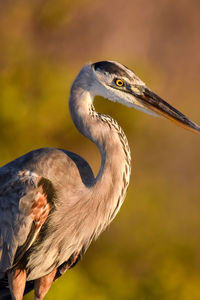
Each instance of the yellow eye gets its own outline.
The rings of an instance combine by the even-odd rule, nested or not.
[[[116,85],[120,87],[124,86],[124,81],[123,81],[120,79],[116,79],[115,82]]]

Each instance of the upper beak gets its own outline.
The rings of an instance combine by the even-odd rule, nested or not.
[[[169,119],[174,122],[178,125],[183,127],[186,129],[194,132],[200,134],[200,126],[199,126],[193,122],[188,118],[161,98],[146,87],[145,87],[140,95],[135,95],[144,107],[145,107],[149,110],[154,112],[159,115],[161,115]]]

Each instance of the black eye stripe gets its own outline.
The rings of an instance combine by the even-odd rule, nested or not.
[[[104,71],[117,76],[123,76],[128,78],[131,79],[131,78],[127,71],[114,63],[115,62],[104,61],[100,61],[102,62],[97,62],[93,64],[94,69],[96,70],[100,69],[98,70]],[[129,70],[128,67],[127,70]]]

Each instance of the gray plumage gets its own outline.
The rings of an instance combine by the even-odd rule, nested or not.
[[[194,131],[199,131],[199,127],[176,110],[149,90],[146,86],[131,70],[116,62],[105,61],[92,64],[85,65],[73,83],[69,101],[69,107],[72,119],[78,130],[87,138],[96,144],[101,154],[101,166],[98,174],[95,178],[89,164],[82,158],[74,153],[59,149],[51,148],[38,149],[27,154],[0,168],[0,277],[3,281],[7,275],[15,270],[26,270],[26,280],[36,280],[56,270],[54,279],[60,276],[64,271],[73,266],[82,254],[86,251],[92,240],[102,232],[117,214],[124,200],[129,182],[131,171],[131,156],[127,139],[123,131],[116,121],[109,116],[97,113],[94,108],[93,101],[95,95],[100,95],[114,101],[157,115],[160,110],[170,117]],[[36,299],[42,299],[44,294],[40,294]],[[17,293],[10,288],[13,294]]]

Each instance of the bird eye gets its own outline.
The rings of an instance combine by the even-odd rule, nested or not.
[[[115,82],[116,85],[120,87],[124,86],[124,81],[120,79],[116,79]]]

